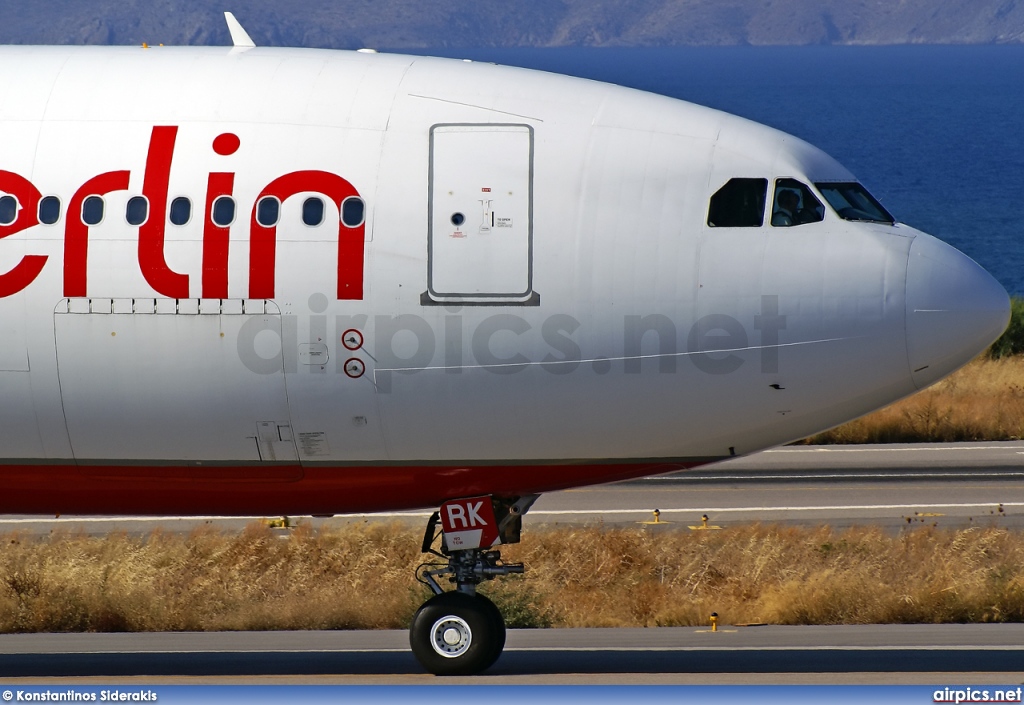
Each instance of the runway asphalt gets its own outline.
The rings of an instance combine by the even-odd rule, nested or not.
[[[995,683],[1018,686],[1024,679],[1024,625],[984,625],[850,626],[846,627],[722,626],[718,632],[689,628],[510,630],[504,655],[485,675],[471,678],[439,678],[425,674],[410,653],[405,631],[348,632],[0,635],[0,679],[1,683],[140,682],[155,684],[194,683],[381,683],[400,684],[619,683],[623,684],[860,683]]]
[[[702,515],[707,514],[711,525],[753,521],[842,526],[871,524],[893,528],[925,524],[955,527],[998,525],[1009,528],[1024,526],[1024,442],[913,445],[803,446],[779,448],[693,470],[610,485],[580,488],[542,496],[527,518],[534,521],[578,522],[583,521],[628,522],[651,520],[653,509],[660,509],[661,519],[682,526],[699,525]]]

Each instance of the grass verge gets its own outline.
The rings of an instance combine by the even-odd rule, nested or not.
[[[506,558],[526,561],[528,573],[484,584],[482,590],[499,604],[513,627],[679,626],[705,624],[711,611],[718,611],[724,623],[827,624],[1024,621],[1024,533],[992,528],[953,530],[921,526],[894,536],[868,527],[837,532],[831,529],[747,525],[716,532],[593,527],[550,527],[529,531],[523,544],[507,548]],[[140,538],[119,534],[102,537],[56,534],[42,539],[12,534],[0,537],[0,632],[404,628],[428,592],[411,579],[420,560],[418,532],[399,525],[366,524],[314,530],[300,526],[283,537],[257,524],[236,535],[204,530],[185,535],[154,533]]]

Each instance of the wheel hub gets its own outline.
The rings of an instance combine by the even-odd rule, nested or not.
[[[436,621],[431,630],[432,637],[431,642],[433,648],[438,654],[447,658],[455,658],[464,654],[470,647],[472,643],[472,632],[467,622],[458,616],[448,615]]]

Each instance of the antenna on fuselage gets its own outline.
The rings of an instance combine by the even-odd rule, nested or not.
[[[231,12],[225,12],[224,16],[235,48],[252,48],[256,46],[251,38]]]

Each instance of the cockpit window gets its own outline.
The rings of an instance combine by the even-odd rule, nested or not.
[[[759,227],[763,225],[767,188],[767,179],[747,178],[734,178],[729,181],[711,197],[707,223],[711,227]]]
[[[777,227],[787,227],[823,221],[824,207],[809,188],[804,184],[795,179],[776,179],[771,225]]]
[[[896,221],[861,184],[855,182],[833,183],[827,182],[815,184],[830,205],[841,218],[850,221],[862,221],[892,224]]]

